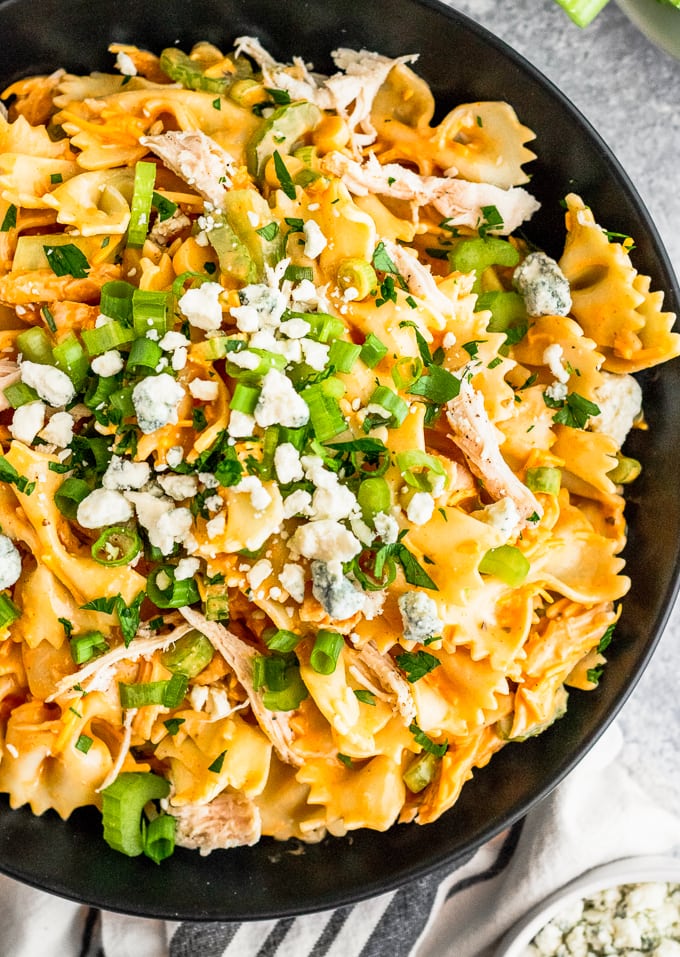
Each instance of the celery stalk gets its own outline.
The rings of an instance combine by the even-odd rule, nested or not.
[[[609,0],[555,0],[567,13],[574,23],[581,27],[585,27],[591,23],[593,19],[597,16]]]

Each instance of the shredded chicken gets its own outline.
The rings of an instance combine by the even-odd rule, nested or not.
[[[207,637],[232,668],[238,680],[246,691],[253,713],[261,728],[269,738],[282,761],[295,766],[302,766],[303,760],[292,748],[293,732],[290,726],[288,712],[273,712],[264,707],[261,696],[255,690],[253,683],[253,659],[258,657],[259,652],[218,623],[209,621],[200,613],[188,607],[183,607],[179,611],[191,625]]]
[[[156,650],[162,650],[179,639],[191,629],[188,625],[181,625],[165,636],[153,638],[142,635],[141,628],[138,637],[127,647],[121,644],[100,657],[94,659],[72,674],[66,676],[57,683],[54,691],[46,700],[50,702],[79,685],[86,691],[106,690],[115,674],[114,666],[122,660],[132,661],[152,655]]]
[[[186,228],[191,226],[191,220],[181,210],[177,209],[167,218],[163,220],[158,218],[150,232],[148,238],[162,248],[169,246],[180,233]]]
[[[449,176],[424,176],[396,164],[381,165],[375,156],[370,156],[366,162],[360,163],[337,151],[327,154],[323,159],[323,170],[341,178],[349,190],[356,195],[379,194],[413,202],[417,206],[431,205],[450,222],[450,226],[465,226],[476,229],[485,222],[484,207],[496,207],[503,223],[488,229],[489,234],[507,235],[515,231],[537,211],[541,204],[523,187],[504,189],[487,183],[475,183]]]
[[[15,361],[8,359],[0,359],[0,412],[8,409],[10,405],[4,394],[4,389],[19,381],[20,377],[20,370],[18,365]]]
[[[98,794],[115,781],[122,767],[126,757],[130,749],[132,737],[132,724],[137,713],[137,708],[124,711],[123,726],[123,737],[115,760],[111,768],[105,778],[96,790]]]
[[[453,432],[452,438],[464,454],[473,473],[483,481],[485,490],[496,500],[507,496],[515,503],[522,525],[534,514],[540,517],[543,511],[538,501],[527,487],[517,478],[503,458],[499,448],[497,435],[485,409],[483,395],[475,390],[463,376],[459,395],[448,403],[446,415]]]
[[[328,77],[312,73],[300,57],[295,58],[291,65],[278,63],[262,46],[257,38],[245,36],[236,40],[236,54],[251,56],[262,72],[266,86],[286,90],[293,100],[304,99],[313,103],[323,110],[333,110],[346,120],[356,152],[375,141],[377,133],[370,119],[373,101],[394,65],[416,61],[417,53],[393,59],[365,50],[357,51],[339,47],[331,55],[340,72]]]
[[[186,805],[175,808],[171,803],[167,803],[167,812],[175,817],[177,824],[175,840],[177,845],[191,849],[198,849],[202,857],[217,849],[228,849],[239,846],[250,846],[258,842],[261,836],[261,819],[259,810],[252,800],[242,794],[223,792],[206,805]]]
[[[199,130],[182,132],[172,131],[157,135],[140,137],[139,143],[146,147],[162,160],[165,165],[191,186],[216,209],[222,209],[234,170],[232,157],[213,140]]]
[[[387,240],[382,240],[385,248],[407,285],[410,293],[425,300],[429,308],[440,311],[446,316],[450,316],[453,309],[453,302],[440,289],[429,267],[421,263],[416,256],[409,252],[402,246]]]
[[[410,725],[416,718],[416,708],[407,682],[388,655],[382,655],[373,642],[368,641],[357,653],[354,664],[361,670],[367,670],[369,681],[371,676],[377,680],[382,688],[389,692],[393,704],[402,716],[406,724]]]

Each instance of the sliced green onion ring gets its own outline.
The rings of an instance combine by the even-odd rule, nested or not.
[[[130,564],[139,553],[141,549],[141,541],[135,528],[120,526],[107,527],[91,547],[91,553],[94,560],[103,565],[114,567]]]
[[[310,657],[310,664],[313,670],[319,674],[328,675],[334,672],[342,649],[344,645],[344,639],[341,634],[321,628],[317,634]]]
[[[141,817],[143,808],[149,801],[163,798],[168,796],[170,789],[168,781],[150,772],[121,772],[113,783],[102,791],[102,817],[105,842],[114,849],[128,856],[137,856],[144,852],[144,845],[141,826]]]
[[[195,677],[209,665],[214,655],[214,649],[208,638],[197,630],[192,630],[179,638],[167,649],[161,655],[161,663],[174,674],[181,673],[191,678]]]
[[[396,453],[396,461],[405,482],[410,486],[420,491],[431,492],[444,485],[447,475],[446,470],[442,462],[437,456],[426,453],[421,450],[415,449]]]
[[[529,489],[534,492],[541,492],[553,495],[558,495],[561,483],[561,469],[552,467],[536,467],[527,469],[526,474],[526,484]]]
[[[503,545],[488,550],[482,558],[478,567],[479,573],[493,575],[512,587],[517,587],[524,581],[530,569],[530,562],[519,548],[509,545]]]
[[[130,220],[128,228],[127,239],[128,245],[135,246],[142,246],[147,236],[149,225],[156,174],[156,164],[148,161],[138,161],[135,166],[135,172]]]

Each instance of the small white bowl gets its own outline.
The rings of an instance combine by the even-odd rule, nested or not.
[[[493,957],[520,957],[538,932],[560,911],[578,899],[585,899],[604,889],[621,885],[660,882],[680,883],[680,858],[656,856],[621,859],[595,868],[574,879],[538,904],[505,934]]]
[[[680,9],[659,3],[655,0],[617,0],[618,4],[634,25],[659,47],[676,58],[680,59]]]

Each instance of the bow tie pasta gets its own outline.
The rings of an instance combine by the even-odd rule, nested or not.
[[[564,253],[556,262],[518,233],[539,206],[527,188],[533,135],[507,102],[463,103],[435,125],[433,93],[411,67],[414,59],[338,48],[333,76],[314,74],[300,59],[278,64],[254,37],[240,37],[229,54],[208,43],[154,53],[115,44],[116,72],[26,78],[4,90],[0,119],[0,742],[0,787],[13,806],[68,815],[83,804],[101,807],[105,840],[118,851],[164,859],[177,843],[206,853],[271,838],[313,841],[359,828],[387,829],[397,822],[429,823],[453,806],[466,780],[502,747],[540,733],[565,712],[570,687],[595,687],[629,581],[623,573],[624,487],[642,468],[621,450],[630,429],[644,425],[639,384],[631,374],[679,354],[680,342],[661,298],[631,263],[628,240],[609,236],[577,195],[566,196]]]

